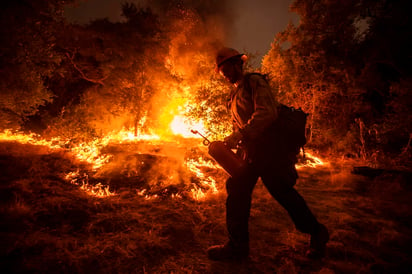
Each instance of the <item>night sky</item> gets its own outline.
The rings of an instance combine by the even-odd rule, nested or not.
[[[247,0],[229,0],[228,6],[231,10],[232,21],[232,25],[229,30],[227,44],[228,46],[233,47],[239,50],[255,54],[257,58],[256,62],[259,63],[261,58],[269,49],[275,34],[285,29],[289,21],[298,22],[298,16],[294,13],[289,12],[289,6],[294,0],[257,0],[253,1]],[[87,23],[90,19],[107,18],[112,21],[117,21],[121,20],[121,4],[125,0],[89,0],[82,2],[78,7],[68,7],[66,10],[66,16],[70,21],[80,23]]]

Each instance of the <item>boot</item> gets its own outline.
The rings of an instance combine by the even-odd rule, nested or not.
[[[319,224],[319,226],[317,230],[311,235],[310,243],[310,247],[307,253],[307,257],[311,259],[320,259],[324,257],[326,249],[326,245],[329,240],[329,234],[327,229],[323,224]]]
[[[209,259],[217,261],[228,260],[240,260],[245,259],[248,257],[249,253],[249,249],[248,245],[247,245],[240,247],[236,247],[232,244],[229,241],[227,244],[221,245],[212,246],[207,249],[207,254]]]

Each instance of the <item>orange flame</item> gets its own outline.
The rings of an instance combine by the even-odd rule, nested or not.
[[[195,122],[188,119],[183,116],[179,115],[176,115],[170,124],[170,127],[172,131],[175,135],[180,135],[186,138],[199,138],[198,136],[193,134],[190,130],[196,130],[200,132],[205,132],[205,130],[204,125],[202,121]]]
[[[109,190],[109,186],[105,186],[100,183],[99,183],[95,185],[90,185],[88,182],[88,175],[84,173],[81,177],[79,170],[76,171],[67,173],[65,177],[66,180],[68,181],[72,184],[80,186],[80,189],[86,192],[88,195],[100,198],[103,198],[116,195],[116,193]]]
[[[310,151],[305,150],[305,154],[306,162],[304,163],[300,163],[296,164],[296,169],[306,168],[304,167],[316,168],[320,166],[328,166],[329,164],[329,162],[323,160],[318,157],[314,156],[313,152],[308,152]]]
[[[65,141],[64,141],[57,137],[52,139],[48,141],[43,139],[38,135],[33,133],[27,134],[26,134],[19,132],[14,132],[10,130],[7,129],[3,131],[5,132],[0,132],[0,140],[7,141],[16,141],[22,144],[29,144],[46,146],[52,149],[57,149],[62,147],[69,142]]]
[[[112,155],[101,154],[101,149],[111,143],[120,143],[125,142],[162,140],[160,136],[156,134],[144,134],[138,133],[136,137],[133,130],[129,131],[123,128],[121,131],[112,133],[102,138],[96,139],[91,142],[74,145],[68,149],[78,159],[92,164],[93,171],[98,169],[110,161]],[[186,162],[187,169],[198,178],[200,183],[203,188],[193,184],[191,191],[193,199],[198,200],[203,200],[211,194],[215,194],[219,192],[215,178],[207,175],[202,170],[202,168],[217,169],[222,169],[216,164],[201,157],[197,159],[187,159]],[[67,144],[69,144],[69,140],[63,140],[57,137],[50,140],[46,140],[35,134],[27,134],[6,130],[0,134],[0,140],[7,141],[15,141],[24,144],[29,144],[45,146],[51,149],[67,149]],[[90,185],[86,174],[81,175],[78,171],[67,173],[65,179],[69,182],[78,186],[88,194],[95,197],[108,197],[117,194],[110,191],[108,186],[103,186],[102,184]],[[170,125],[172,132],[177,135],[180,135],[186,138],[196,138],[190,131],[192,129],[205,132],[202,121],[198,122],[194,122],[181,115],[175,115]],[[295,164],[297,169],[308,167],[315,168],[329,165],[329,163],[315,156],[313,152],[306,151],[306,163]],[[141,190],[137,194],[147,200],[157,198],[157,195],[148,195],[145,190]],[[171,198],[181,198],[180,194],[174,194]]]
[[[206,197],[208,193],[214,194],[218,194],[218,190],[216,186],[216,180],[210,176],[206,176],[201,170],[200,167],[207,167],[216,169],[220,167],[210,161],[206,161],[200,157],[196,160],[192,159],[187,160],[186,164],[189,170],[194,174],[200,179],[200,183],[210,190],[206,193],[200,188],[193,184],[193,189],[191,189],[192,197],[196,200],[202,200]]]

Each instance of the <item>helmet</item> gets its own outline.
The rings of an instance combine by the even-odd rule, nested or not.
[[[225,47],[218,51],[216,57],[216,69],[217,69],[225,62],[232,58],[237,57],[241,58],[244,62],[247,58],[246,55],[240,53],[236,50],[232,48]]]

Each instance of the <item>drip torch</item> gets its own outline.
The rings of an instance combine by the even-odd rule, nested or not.
[[[208,154],[232,177],[236,177],[240,176],[245,172],[247,167],[247,163],[238,155],[233,152],[229,147],[227,147],[223,141],[209,141],[206,137],[196,130],[191,130],[192,133],[200,135],[204,139],[203,144],[208,147]]]

